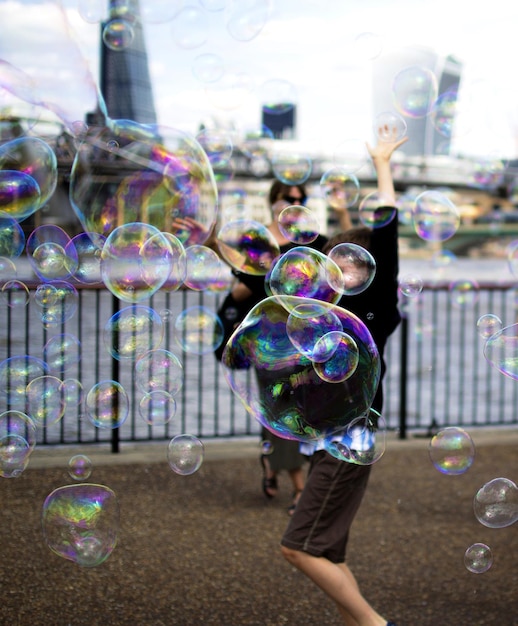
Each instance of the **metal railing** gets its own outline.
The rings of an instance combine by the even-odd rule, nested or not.
[[[215,311],[223,295],[188,290],[171,293],[159,292],[143,304],[159,314],[165,331],[161,347],[176,353],[183,366],[182,387],[175,396],[176,414],[168,423],[149,424],[139,406],[143,395],[137,383],[132,359],[112,359],[107,342],[105,327],[114,314],[124,306],[108,290],[83,287],[72,293],[66,304],[67,314],[45,323],[44,308],[32,289],[28,302],[11,290],[3,293],[5,306],[0,307],[0,413],[9,409],[25,410],[23,393],[13,387],[13,380],[20,382],[20,361],[21,357],[45,361],[49,343],[63,346],[62,357],[48,374],[71,383],[72,395],[68,396],[63,418],[46,425],[44,413],[37,436],[39,445],[109,443],[115,453],[121,441],[167,440],[179,433],[189,433],[201,438],[218,438],[259,436],[260,427],[229,389],[222,368],[211,354],[199,355],[183,352],[175,340],[174,321],[183,310],[200,304]],[[479,287],[471,301],[456,303],[446,284],[426,284],[420,296],[402,301],[403,322],[389,340],[386,351],[387,371],[384,382],[384,416],[389,429],[398,431],[402,439],[410,431],[428,430],[449,425],[467,427],[517,424],[518,383],[500,373],[483,356],[484,341],[477,332],[477,320],[488,312],[499,317],[505,327],[516,322],[517,293],[511,285],[489,284]],[[120,428],[97,428],[86,415],[84,397],[98,381],[118,381],[128,395],[129,415]],[[74,346],[67,355],[71,338]]]

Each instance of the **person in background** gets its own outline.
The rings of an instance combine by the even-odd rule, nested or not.
[[[351,526],[365,493],[371,469],[371,465],[359,465],[340,460],[325,451],[323,441],[316,444],[300,444],[301,450],[311,458],[306,484],[281,541],[281,551],[286,560],[309,578],[334,601],[346,626],[396,626],[379,614],[364,597],[353,574],[345,562],[346,550]],[[326,252],[339,243],[349,241],[359,243],[368,249],[376,261],[376,275],[369,287],[362,293],[341,298],[340,305],[354,313],[367,325],[377,345],[382,362],[382,376],[385,369],[382,356],[386,340],[398,325],[400,319],[397,307],[398,293],[398,218],[396,214],[386,226],[372,230],[361,227],[347,231],[326,245]],[[377,176],[379,193],[395,208],[395,196],[390,163],[392,153],[408,139],[396,140],[393,133],[394,140],[380,142],[374,147],[367,145]],[[372,406],[381,413],[383,399],[381,381]],[[385,128],[385,137],[391,129]]]

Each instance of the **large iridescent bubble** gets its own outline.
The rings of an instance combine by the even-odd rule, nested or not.
[[[44,501],[42,512],[42,527],[45,542],[54,553],[81,566],[93,567],[101,564],[109,557],[116,545],[119,526],[120,513],[116,494],[106,486],[88,483],[62,486],[51,492]]]
[[[146,223],[161,231],[175,234],[184,245],[201,244],[207,240],[217,217],[217,187],[208,157],[194,137],[174,129],[152,125],[142,125],[130,120],[109,120],[104,127],[90,128],[79,148],[72,167],[70,183],[70,196],[71,204],[86,232],[97,232],[107,237],[116,228],[132,222]],[[114,176],[106,176],[111,166]]]
[[[241,219],[228,222],[219,230],[217,237],[218,249],[225,260],[236,270],[253,275],[265,275],[271,267],[274,260],[280,253],[279,246],[275,238],[266,226],[253,220]]]
[[[477,492],[473,501],[474,514],[478,521],[485,526],[491,528],[501,528],[510,526],[518,521],[518,486],[511,480],[503,477],[499,477],[491,480],[481,487]]]
[[[504,375],[514,380],[518,380],[518,324],[514,324],[504,328],[490,336],[487,340],[484,349],[484,356],[489,363]]]
[[[33,421],[26,413],[15,410],[8,410],[0,414],[0,476],[6,478],[12,478],[19,477],[27,466],[29,461],[29,457],[33,450],[36,444],[36,426]]]
[[[287,439],[310,441],[340,430],[370,408],[380,379],[380,360],[378,351],[371,335],[364,323],[352,313],[332,303],[318,302],[319,308],[324,306],[341,324],[341,331],[353,339],[358,349],[358,361],[354,372],[345,380],[330,382],[317,374],[314,363],[293,343],[288,334],[287,325],[290,314],[297,310],[310,311],[315,304],[314,299],[280,295],[267,298],[256,305],[238,327],[226,345],[222,359],[225,375],[232,390],[244,405],[248,412],[273,433]],[[326,325],[331,316],[321,316]],[[252,368],[256,371],[250,378],[248,370]]]

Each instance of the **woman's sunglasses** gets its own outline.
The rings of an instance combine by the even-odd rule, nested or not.
[[[284,194],[283,199],[284,200],[292,205],[298,202],[302,205],[306,203],[306,197],[304,196],[300,197],[296,197],[289,195],[285,195]]]

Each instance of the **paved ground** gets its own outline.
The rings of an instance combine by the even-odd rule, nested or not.
[[[172,472],[166,461],[166,443],[122,445],[120,454],[112,455],[106,447],[36,449],[24,474],[18,479],[1,479],[0,571],[2,590],[0,625],[55,626],[106,625],[123,626],[192,626],[206,623],[227,626],[338,626],[340,622],[333,604],[281,558],[277,545],[286,523],[290,492],[287,476],[282,476],[278,498],[267,503],[261,493],[257,443],[253,441],[207,442],[204,463],[198,472],[185,478]],[[430,464],[427,437],[399,441],[389,437],[386,454],[374,467],[367,495],[354,525],[348,559],[366,595],[381,612],[403,626],[518,626],[517,526],[492,530],[481,525],[473,515],[472,500],[479,487],[499,475],[518,481],[518,431],[475,431],[471,432],[476,446],[475,464],[462,476],[443,476]],[[42,540],[41,515],[43,500],[55,488],[73,482],[67,475],[67,460],[78,451],[88,454],[95,468],[89,481],[109,486],[117,495],[122,515],[117,546],[106,562],[96,568],[83,568],[52,553]],[[466,547],[481,541],[492,547],[494,565],[485,574],[471,574],[462,563]]]

